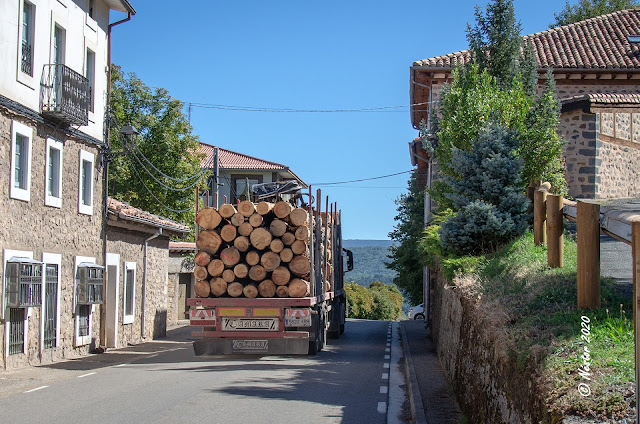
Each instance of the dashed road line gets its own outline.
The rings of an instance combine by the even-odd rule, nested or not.
[[[387,407],[386,402],[378,402],[378,404],[377,411],[380,413],[386,413],[386,411]]]
[[[380,386],[380,393],[383,394],[387,394],[388,392],[388,387],[386,386]]]
[[[382,380],[388,380],[389,378],[389,373],[382,373]]]
[[[29,393],[44,389],[50,386],[46,385],[45,385],[36,388],[25,391],[24,393]]]
[[[83,378],[89,376],[94,375],[97,373],[95,372],[91,372],[86,374],[84,374],[76,377],[79,378]]]

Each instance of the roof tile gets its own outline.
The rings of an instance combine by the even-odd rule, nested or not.
[[[219,148],[219,167],[226,169],[245,169],[268,170],[289,170],[286,166],[281,164],[264,160],[240,153],[221,148]],[[201,143],[197,151],[206,155],[201,161],[201,166],[203,167],[212,168],[213,158],[215,146],[204,143]]]

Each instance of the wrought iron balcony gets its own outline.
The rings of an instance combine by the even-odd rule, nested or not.
[[[88,125],[88,114],[90,103],[90,91],[88,79],[64,65],[60,64],[48,64],[44,66],[41,82],[41,115],[73,125]]]

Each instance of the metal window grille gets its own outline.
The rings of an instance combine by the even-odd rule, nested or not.
[[[90,307],[90,305],[80,305],[78,308],[78,336],[81,337],[88,336],[89,334]]]
[[[33,76],[32,55],[32,47],[30,44],[23,42],[21,50],[21,71],[30,76]]]
[[[95,304],[101,304],[103,301],[103,285],[104,269],[101,265],[82,263],[78,269],[77,294],[77,302],[82,305]]]
[[[42,282],[42,263],[25,258],[12,258],[7,262],[6,269],[6,289],[7,305],[15,307],[30,306],[40,306],[42,302],[41,294]]]
[[[45,287],[44,318],[44,348],[52,348],[56,347],[57,312],[57,298],[58,276],[58,265],[54,264],[48,264],[46,267]]]
[[[9,355],[24,353],[24,309],[10,308],[9,313]]]

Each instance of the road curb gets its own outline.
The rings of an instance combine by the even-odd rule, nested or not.
[[[405,374],[412,416],[414,424],[428,424],[424,411],[424,408],[416,376],[413,362],[408,344],[406,333],[401,322],[400,324],[401,334],[404,358],[405,358],[404,364]]]

